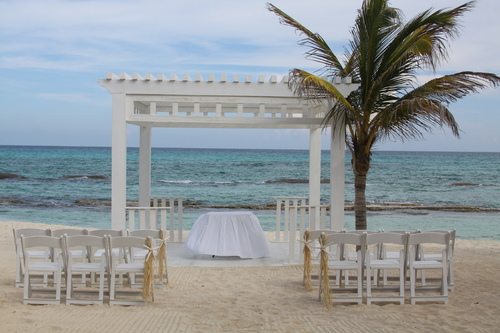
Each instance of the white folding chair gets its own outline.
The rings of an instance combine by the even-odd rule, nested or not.
[[[366,239],[367,251],[365,255],[366,293],[367,304],[371,304],[371,302],[385,301],[396,301],[404,305],[405,275],[405,270],[408,234],[381,232],[368,234]],[[383,271],[384,275],[384,292],[391,288],[387,284],[387,270],[397,270],[399,274],[399,295],[391,296],[373,296],[372,291],[372,271],[375,284],[377,286],[377,279],[378,271]],[[397,247],[399,250],[398,258],[387,258],[383,256],[384,251],[381,247],[387,246]]]
[[[88,230],[84,229],[64,228],[62,229],[56,229],[50,230],[51,236],[59,238],[65,235],[69,236],[82,235],[88,235]],[[73,259],[74,260],[82,262],[88,261],[87,254],[87,249],[83,248],[75,248],[71,250]],[[84,284],[85,282],[85,277],[82,275],[81,283]]]
[[[129,236],[145,238],[150,237],[153,241],[154,248],[158,248],[158,252],[154,254],[159,258],[157,259],[163,258],[163,265],[164,269],[163,276],[158,276],[162,284],[164,280],[168,283],[167,255],[167,242],[168,236],[165,230],[143,229],[139,229],[137,230],[129,231],[127,232]],[[144,261],[148,251],[147,249],[138,249],[136,248],[131,250],[130,257],[132,262],[137,261]],[[132,279],[131,283],[135,283],[135,278],[132,274]],[[163,252],[161,256],[159,251]]]
[[[456,230],[431,230],[427,232],[440,233],[449,233],[450,237],[450,242],[448,256],[448,287],[451,291],[454,286],[453,258],[454,254],[454,250],[456,234]],[[422,256],[422,260],[434,260],[441,261],[441,253],[433,252],[427,251],[429,252],[423,253],[418,254]],[[424,272],[421,273],[422,284],[425,285],[426,283],[426,276]]]
[[[323,247],[340,246],[352,246],[357,249],[355,259],[344,256],[341,253],[339,257],[333,258],[328,257],[327,271],[332,270],[340,270],[344,272],[348,271],[355,272],[357,280],[357,288],[354,289],[355,293],[351,293],[354,291],[345,284],[342,287],[342,280],[337,288],[333,288],[333,302],[345,302],[362,304],[363,294],[363,262],[366,237],[366,233],[335,233],[333,234],[325,235],[325,244],[322,244]],[[321,300],[323,289],[323,273],[320,269],[320,289],[319,296]]]
[[[20,229],[13,229],[14,242],[16,257],[16,263],[15,288],[23,288],[24,270],[24,264],[23,253],[21,243],[21,234],[25,237],[38,236],[50,236],[50,230],[48,229],[24,228]],[[33,258],[46,259],[50,258],[51,253],[44,250],[29,250],[25,253]],[[44,274],[43,284],[46,285],[47,281],[47,274]]]
[[[63,248],[65,256],[66,278],[66,304],[103,304],[104,294],[104,283],[106,271],[106,264],[107,260],[103,260],[96,262],[91,260],[94,252],[98,250],[105,250],[106,246],[106,242],[104,237],[93,236],[89,235],[79,235],[69,236],[65,235],[63,238]],[[75,293],[73,281],[73,274],[79,274],[86,279],[87,277],[87,273],[89,273],[89,278],[92,279],[92,273],[99,275],[99,284],[98,299],[79,298],[75,296]],[[89,253],[85,256],[91,259],[84,263],[78,259],[82,259],[78,253],[75,260],[74,250],[82,248],[88,249]]]
[[[410,296],[411,304],[421,301],[442,301],[447,304],[448,298],[448,261],[450,242],[450,233],[445,233],[423,232],[422,233],[410,234],[408,242],[409,246],[409,252],[410,288]],[[416,295],[417,283],[416,279],[417,271],[423,271],[425,270],[441,270],[441,275],[440,282],[437,288],[441,293],[437,295],[427,295],[429,294]],[[441,249],[441,260],[424,260],[427,246],[439,246]],[[427,286],[420,286],[420,291],[435,289]],[[417,252],[417,245],[420,250]]]
[[[327,235],[329,234],[336,233],[335,231],[327,230],[306,230],[308,233],[304,232],[302,237],[304,245],[304,254],[306,253],[305,251],[310,251],[310,256],[311,262],[306,262],[310,259],[305,255],[304,256],[304,261],[303,266],[304,270],[303,279],[303,283],[306,288],[310,289],[311,285],[312,279],[318,279],[319,275],[312,275],[310,271],[313,265],[319,265],[320,250],[321,248],[319,241],[320,235],[323,234]],[[329,250],[329,255],[333,257],[339,254],[338,248],[332,246]],[[339,285],[339,272],[336,272],[336,284]]]
[[[23,304],[60,304],[61,288],[61,278],[63,267],[63,261],[62,256],[58,255],[51,259],[49,258],[38,258],[35,260],[30,255],[28,251],[32,250],[45,251],[52,253],[56,252],[61,253],[61,239],[49,236],[39,236],[25,237],[21,234],[21,241],[24,263],[24,281]],[[33,289],[31,279],[31,275],[40,274],[40,273],[45,274],[53,273],[53,282],[55,289],[55,298],[32,297]],[[50,290],[45,286],[44,291]]]
[[[128,262],[123,261],[121,257],[113,255],[113,253],[124,251],[127,253],[131,253],[132,249],[142,250],[146,248],[146,238],[127,236],[116,237],[106,237],[107,241],[107,252],[108,260],[110,305],[118,304],[123,305],[139,305],[144,304],[144,300],[135,298],[133,299],[121,298],[117,298],[116,275],[133,274],[144,274],[145,267],[145,263],[140,261],[130,262],[130,258]],[[130,288],[126,294],[130,294],[133,289]]]
[[[95,229],[97,230],[92,230],[88,231],[88,235],[103,237],[107,236],[114,237],[125,236],[125,234],[122,230],[104,229]],[[96,251],[94,254],[94,259],[99,261],[101,257],[105,255],[105,251],[101,249],[101,250]],[[118,255],[118,252],[116,252],[116,255]]]

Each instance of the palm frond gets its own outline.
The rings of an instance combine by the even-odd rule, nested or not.
[[[438,101],[444,103],[454,102],[471,93],[476,93],[480,90],[489,87],[496,87],[500,85],[500,77],[495,74],[490,73],[478,72],[464,71],[433,79],[410,92],[402,98],[426,98]]]
[[[494,74],[478,72],[460,72],[431,80],[409,92],[380,112],[374,117],[371,123],[371,133],[381,130],[384,136],[396,136],[402,139],[407,139],[422,136],[423,132],[430,132],[434,126],[445,126],[449,127],[454,135],[458,137],[459,133],[458,125],[455,120],[447,105],[471,93],[474,93],[489,86],[495,87],[500,85],[500,77]]]
[[[280,23],[293,27],[301,34],[305,36],[303,39],[299,40],[298,44],[306,47],[309,49],[306,53],[306,57],[323,64],[328,71],[333,71],[335,76],[343,72],[343,66],[324,39],[318,34],[312,32],[290,16],[271,3],[267,3],[267,9],[280,17]]]
[[[343,95],[332,83],[325,79],[301,69],[295,69],[290,72],[290,80],[289,84],[296,95],[311,100],[320,102],[322,98],[328,100],[333,103],[341,103],[346,108],[352,111],[354,111],[353,107]]]

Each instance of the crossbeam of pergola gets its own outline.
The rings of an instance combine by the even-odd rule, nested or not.
[[[110,73],[99,83],[112,94],[112,229],[120,229],[124,227],[126,215],[126,153],[127,145],[126,130],[127,124],[140,126],[139,169],[139,206],[148,206],[151,190],[151,129],[155,127],[198,128],[245,128],[310,129],[309,150],[310,156],[309,179],[309,204],[316,207],[320,206],[321,158],[321,137],[322,119],[331,106],[327,103],[312,103],[293,94],[288,84],[288,76],[283,76],[280,81],[275,74],[267,78],[261,74],[255,81],[251,76],[233,76],[229,79],[224,73],[218,76],[210,75],[205,78],[197,74],[193,79],[188,75],[178,76],[174,73],[169,77],[162,74],[155,76],[149,74],[142,76],[136,74],[130,75],[125,73],[118,75]],[[344,199],[345,177],[344,173],[345,133],[345,126],[333,126],[331,140],[331,203],[331,229],[342,230],[344,221]],[[358,87],[349,80],[337,78],[334,85],[345,96]]]

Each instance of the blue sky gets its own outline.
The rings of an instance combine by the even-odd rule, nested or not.
[[[172,1],[84,0],[0,1],[0,145],[50,145],[109,146],[111,141],[111,96],[96,82],[109,72],[201,74],[220,73],[248,75],[271,74],[284,75],[293,67],[315,69],[314,63],[303,58],[304,49],[295,44],[299,38],[291,28],[279,24],[276,16],[266,10],[265,1],[252,0]],[[469,96],[450,107],[462,129],[461,139],[454,138],[449,131],[438,129],[420,141],[382,143],[376,148],[382,150],[485,151],[500,151],[500,89],[486,89],[481,94]],[[500,21],[497,16],[500,11],[500,3],[496,0],[479,0],[475,9],[463,18],[461,36],[450,44],[450,59],[438,69],[438,75],[464,70],[484,71],[500,73]],[[308,147],[307,131],[287,130],[154,129],[153,145],[164,147],[273,148],[303,149]],[[273,3],[328,40],[335,50],[341,51],[346,44],[360,1],[284,0]],[[430,7],[440,8],[460,5],[463,1],[441,0],[395,1],[391,4],[402,9],[407,18]],[[137,128],[129,126],[129,146],[136,146],[138,142]],[[322,146],[328,148],[327,133]],[[433,73],[423,73],[423,80]]]

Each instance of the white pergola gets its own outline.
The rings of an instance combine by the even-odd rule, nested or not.
[[[288,75],[279,80],[274,74],[268,78],[262,75],[255,80],[250,76],[243,77],[236,75],[230,78],[225,75],[203,77],[199,74],[192,78],[187,75],[179,77],[175,74],[168,77],[162,74],[157,76],[149,74],[142,76],[137,74],[129,75],[125,73],[118,75],[111,73],[99,82],[112,94],[112,229],[121,229],[125,226],[126,212],[126,163],[127,141],[126,132],[127,124],[140,126],[139,169],[139,206],[145,207],[150,205],[151,181],[151,136],[153,127],[198,128],[247,128],[282,129],[309,129],[310,134],[309,149],[310,158],[309,177],[309,206],[320,207],[321,159],[321,122],[329,107],[327,103],[311,103],[294,95],[288,84]],[[331,136],[331,194],[330,198],[331,216],[331,230],[342,230],[344,222],[344,199],[345,177],[344,173],[345,137],[345,126],[335,126]],[[348,79],[337,78],[335,82],[336,88],[346,96],[358,87]]]

